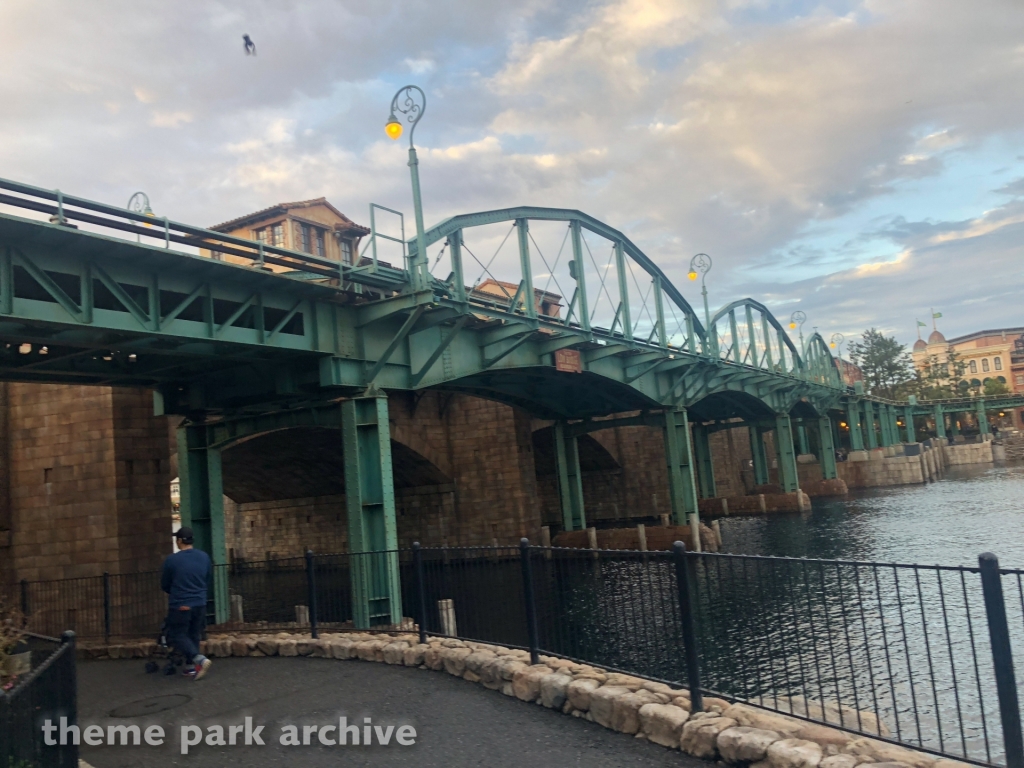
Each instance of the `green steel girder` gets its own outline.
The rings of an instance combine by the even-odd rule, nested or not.
[[[798,474],[792,422],[788,414],[780,414],[776,416],[775,429],[775,445],[778,458],[779,473],[779,483],[785,493],[793,493],[799,490]]]
[[[737,324],[734,311],[741,308],[748,311],[748,324],[752,332],[754,327],[750,314],[750,310],[756,310],[761,316],[776,332],[776,347],[781,343],[787,348],[795,365],[790,368],[804,368],[802,354],[788,336],[782,325],[764,305],[751,298],[745,298],[730,303],[721,308],[711,319],[710,323],[711,329],[717,329],[718,321],[724,318],[730,318],[730,334],[732,341],[728,349],[733,351],[733,358],[738,357],[741,350],[738,347]],[[766,362],[771,359],[770,355],[758,359],[756,367],[761,368],[760,363],[762,359]],[[752,339],[748,339],[747,344],[742,346],[748,350],[751,348]],[[717,330],[710,330],[708,334],[714,336]],[[770,342],[766,346],[770,351],[771,347]],[[731,362],[740,362],[734,358]]]
[[[401,593],[397,553],[397,530],[387,398],[380,390],[369,388],[358,397],[343,401],[340,406],[341,414],[349,551],[351,560],[353,621],[357,629],[365,629],[375,626],[400,624],[402,617]]]
[[[227,565],[227,552],[225,536],[221,458],[221,450],[208,444],[205,430],[200,427],[185,426],[177,430],[178,461],[181,492],[180,504],[181,524],[193,529],[196,547],[208,554],[215,566]],[[227,621],[230,613],[230,601],[226,568],[215,568],[211,593],[216,623]]]
[[[694,454],[687,411],[683,408],[674,408],[666,411],[664,415],[665,424],[664,429],[665,452],[669,479],[669,485],[672,520],[674,525],[687,525],[691,520],[698,521],[698,505],[694,466]]]
[[[554,221],[565,221],[588,230],[616,244],[617,249],[641,266],[649,275],[661,281],[662,290],[685,314],[693,324],[696,333],[700,338],[704,338],[704,329],[689,303],[671,283],[663,272],[634,244],[621,232],[578,210],[523,206],[512,208],[459,215],[446,220],[427,231],[424,236],[427,247],[461,230],[494,223],[535,220]],[[417,246],[415,239],[409,241],[410,257],[415,253]]]
[[[827,414],[817,420],[819,441],[819,460],[824,480],[836,479],[838,475],[832,421]]]
[[[786,411],[794,391],[818,404],[842,394],[841,388],[807,381],[802,374],[777,371],[777,355],[747,354],[747,364],[732,363],[664,345],[625,338],[620,335],[451,299],[444,284],[374,300],[332,285],[34,221],[0,215],[0,340],[48,346],[49,359],[0,354],[0,376],[14,380],[123,384],[157,387],[163,413],[191,413],[255,408],[350,395],[372,383],[384,389],[456,388],[535,407],[564,419],[677,404],[689,408],[716,391],[740,392],[758,399],[776,412]],[[574,210],[526,208],[459,217],[430,231],[439,238],[480,223],[530,218],[569,220],[575,233],[585,228],[618,244],[617,254],[641,264],[674,302],[692,312],[664,275],[620,233]],[[585,376],[554,371],[552,352],[570,347],[579,351]],[[547,384],[558,382],[553,396],[531,387],[515,392],[521,371],[531,380],[540,369]],[[749,300],[743,306],[763,310],[762,325],[782,331],[762,306]],[[771,341],[785,345],[793,361],[800,360],[784,333]],[[703,327],[694,319],[697,336],[703,338]]]
[[[554,430],[555,450],[558,486],[563,520],[563,530],[567,531],[582,530],[586,528],[586,524],[582,480],[582,470],[580,464],[577,435],[568,430],[565,421],[556,421]]]

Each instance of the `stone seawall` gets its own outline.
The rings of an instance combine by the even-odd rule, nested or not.
[[[963,444],[954,444],[944,447],[948,465],[961,465],[966,464],[989,463],[994,462],[993,442],[987,441],[979,443]]]
[[[811,700],[798,696],[779,698],[780,705],[797,715],[821,721],[813,722],[714,697],[703,698],[703,711],[693,712],[689,690],[542,654],[537,665],[531,665],[528,652],[485,643],[433,638],[422,645],[413,633],[352,633],[328,633],[314,640],[310,636],[284,633],[213,635],[200,646],[208,657],[310,657],[366,661],[443,672],[527,703],[531,703],[709,761],[738,766],[755,764],[761,768],[853,768],[862,763],[884,764],[885,768],[967,768],[962,764],[829,726],[857,722],[864,733],[890,738],[890,729],[873,714],[833,702]],[[155,642],[78,648],[80,659],[140,659],[157,655]]]

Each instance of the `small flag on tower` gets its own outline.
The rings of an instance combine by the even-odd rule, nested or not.
[[[922,327],[926,327],[926,323],[922,322],[919,320],[917,320],[917,326]]]
[[[940,312],[938,313],[933,313],[933,318],[937,319],[942,317],[942,313]]]

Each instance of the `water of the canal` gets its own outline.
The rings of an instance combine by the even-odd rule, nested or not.
[[[811,513],[725,519],[721,522],[724,550],[729,553],[946,565],[977,565],[977,555],[987,551],[995,552],[1004,568],[1024,568],[1024,462],[1001,466],[973,465],[950,468],[942,480],[925,485],[902,486],[854,492],[844,499],[814,499]]]

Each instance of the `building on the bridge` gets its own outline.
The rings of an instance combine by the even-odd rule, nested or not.
[[[861,368],[855,364],[842,358],[837,358],[836,363],[841,377],[845,385],[852,388],[857,382],[864,382],[864,377]]]
[[[981,390],[990,379],[1006,385],[1011,392],[1024,392],[1024,326],[982,330],[947,340],[936,327],[926,341],[919,338],[913,346],[912,356],[915,368],[923,372],[933,364],[946,365],[949,353],[954,351],[965,367],[963,377],[974,391]],[[1014,427],[1024,427],[1024,411],[1020,411],[1012,422]]]
[[[497,301],[504,304],[510,303],[513,299],[517,299],[517,306],[521,308],[524,300],[518,296],[520,287],[515,284],[489,278],[472,288],[473,297],[485,298],[489,299],[493,297]],[[535,310],[539,315],[556,318],[560,316],[560,308],[563,300],[560,295],[543,290],[535,288],[534,293]]]
[[[213,226],[211,230],[270,245],[306,253],[350,265],[359,259],[359,240],[370,233],[369,229],[352,221],[323,197],[309,200],[283,203]],[[252,260],[225,254],[213,253],[203,249],[202,254],[251,267]],[[286,271],[286,267],[268,264],[267,268],[277,272]]]

